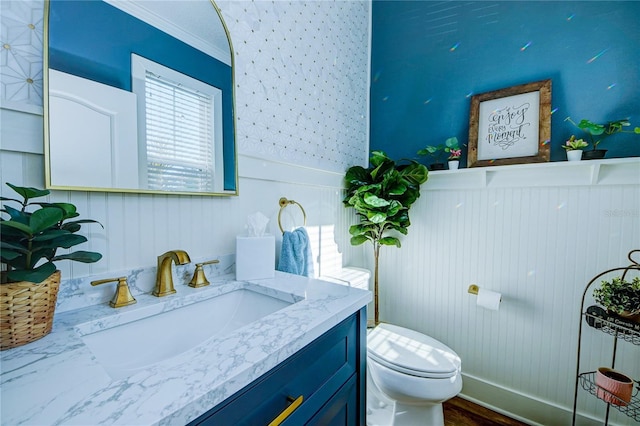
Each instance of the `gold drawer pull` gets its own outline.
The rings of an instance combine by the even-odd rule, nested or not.
[[[283,411],[271,422],[270,422],[268,426],[278,426],[290,415],[302,404],[303,400],[303,394],[294,400],[294,398],[288,395],[287,400],[292,403]]]

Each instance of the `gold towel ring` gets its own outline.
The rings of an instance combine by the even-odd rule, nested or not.
[[[298,205],[302,212],[303,216],[303,222],[304,220],[303,226],[307,225],[306,224],[306,213],[304,209],[301,204],[293,200],[290,200],[284,197],[283,197],[279,199],[279,201],[280,209],[278,215],[278,221],[279,227],[282,233],[284,233],[284,230],[281,223],[281,215],[284,208],[288,205],[293,204]]]

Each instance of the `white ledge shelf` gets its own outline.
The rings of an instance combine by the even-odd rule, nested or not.
[[[525,187],[593,186],[612,185],[640,185],[640,157],[622,158],[571,162],[565,161],[557,162],[466,168],[456,170],[430,171],[428,181],[423,185],[423,190],[479,189],[486,188]]]

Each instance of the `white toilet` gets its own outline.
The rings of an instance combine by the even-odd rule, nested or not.
[[[367,426],[444,426],[442,403],[458,394],[462,390],[461,361],[455,352],[442,343],[428,336],[406,328],[383,323],[368,331],[367,344]],[[329,281],[363,289],[369,289],[370,271],[360,268],[346,267],[319,278]]]
[[[461,361],[455,352],[442,343],[428,336],[406,328],[383,323],[369,331],[367,339],[367,425],[372,426],[378,425],[443,426],[444,422],[442,403],[458,394],[462,390]]]

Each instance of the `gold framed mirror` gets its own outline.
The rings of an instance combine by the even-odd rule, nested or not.
[[[47,188],[85,191],[207,195],[238,195],[233,50],[228,31],[219,9],[212,0],[176,0],[82,1],[46,0],[45,5],[44,112],[45,144],[45,179]]]

